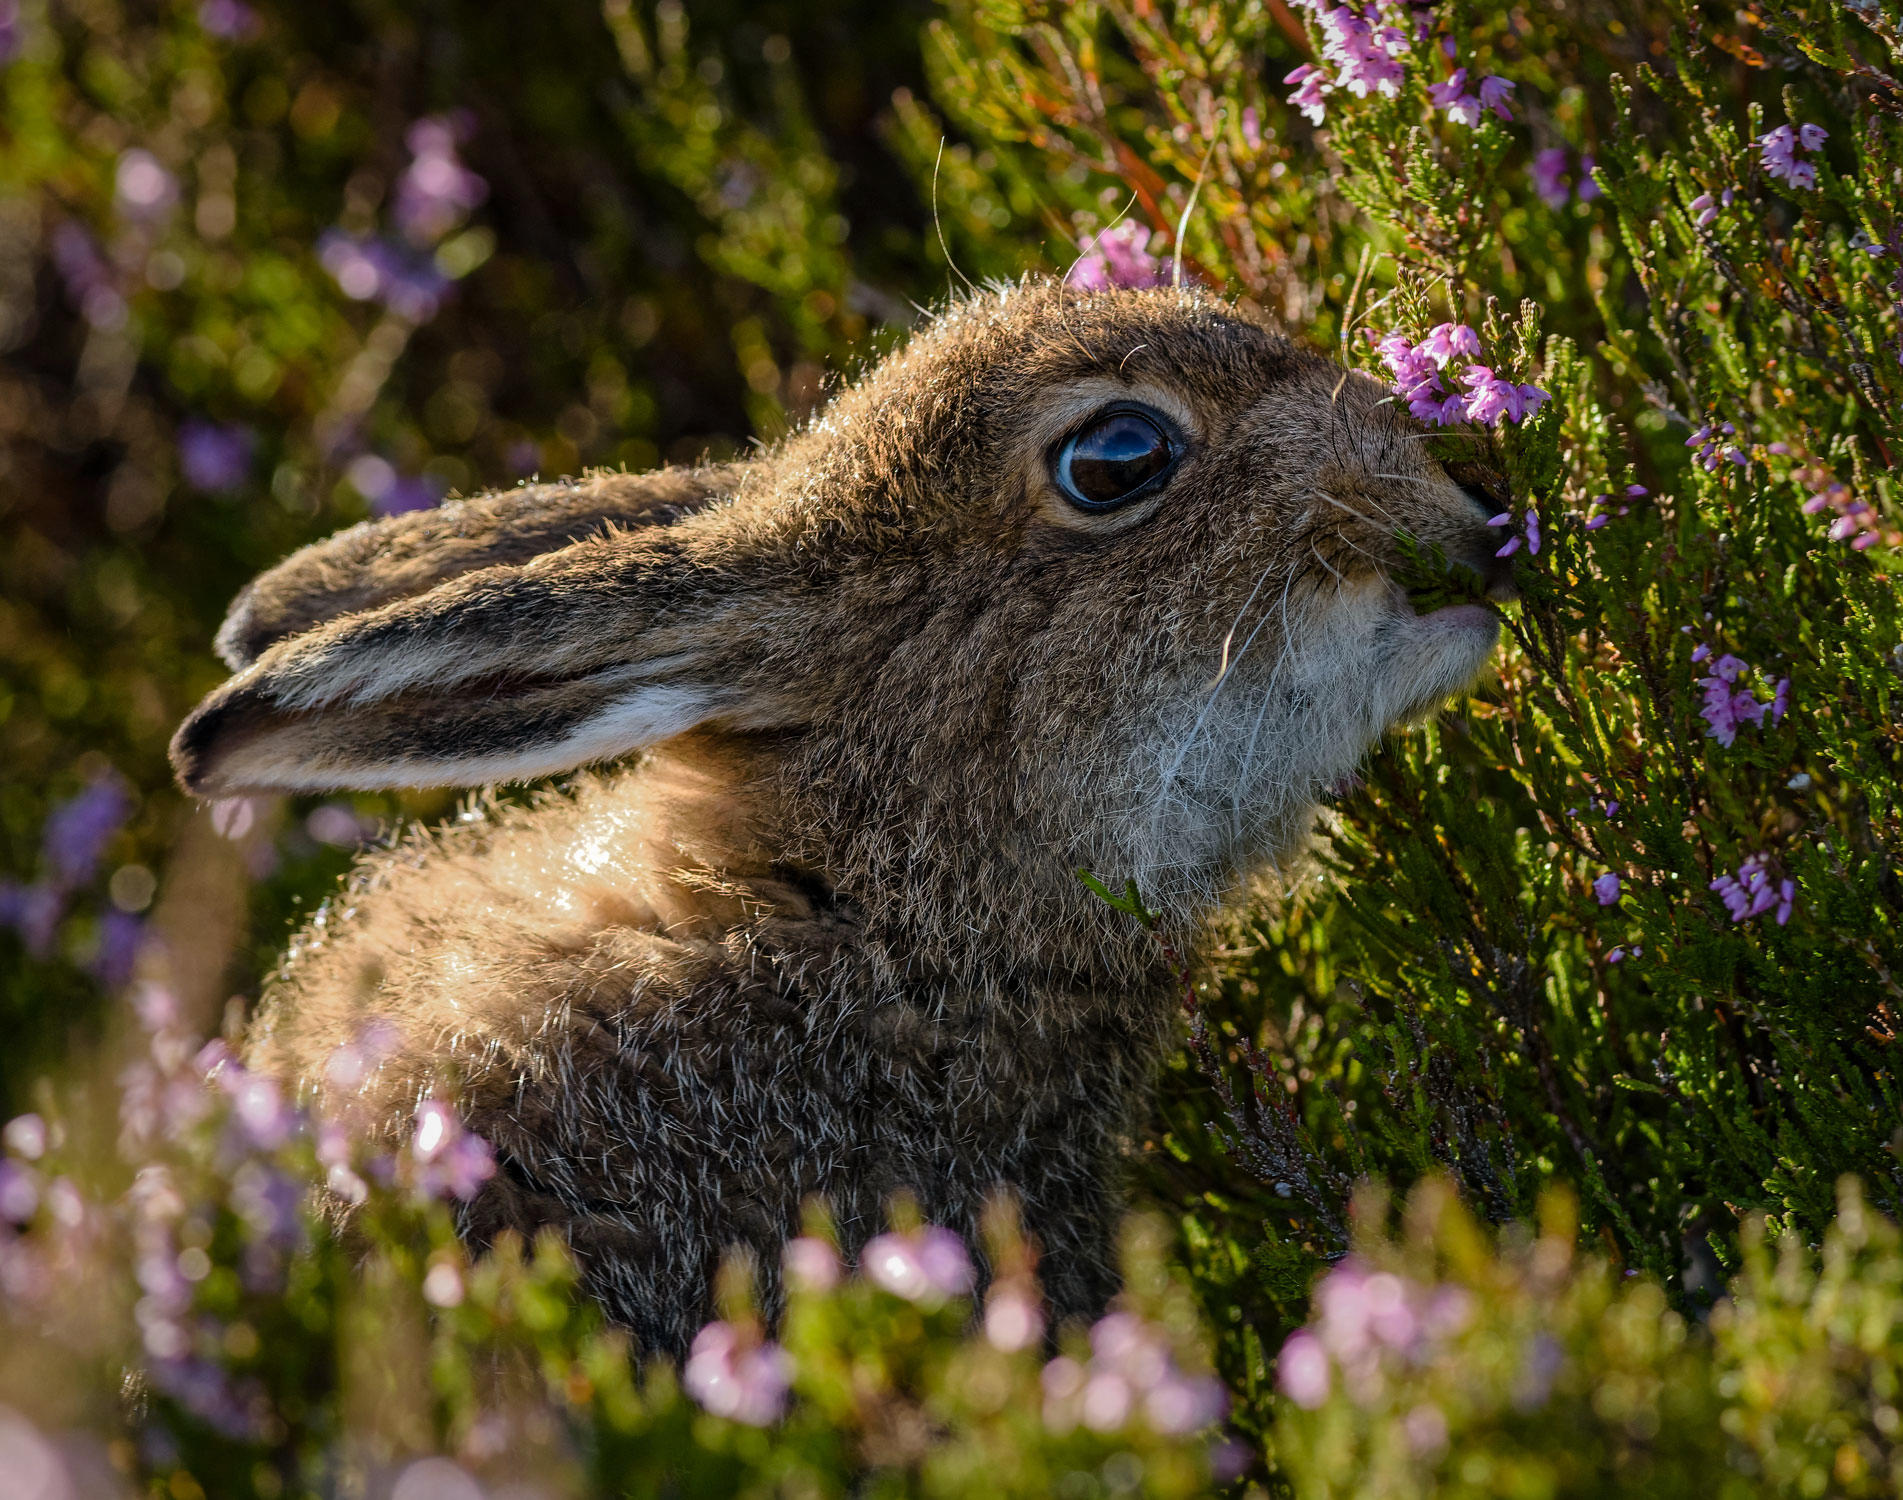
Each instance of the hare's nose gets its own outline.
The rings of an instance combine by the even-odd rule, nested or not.
[[[1489,597],[1498,600],[1510,599],[1517,595],[1514,579],[1514,562],[1512,556],[1498,555],[1509,533],[1499,529],[1488,528],[1483,525],[1474,526],[1461,550],[1460,560],[1480,575]]]
[[[1508,507],[1501,499],[1470,485],[1462,485],[1462,489],[1474,514],[1474,523],[1463,548],[1461,560],[1481,575],[1490,598],[1507,599],[1516,595],[1512,557],[1498,555],[1511,531],[1492,527],[1487,523]]]

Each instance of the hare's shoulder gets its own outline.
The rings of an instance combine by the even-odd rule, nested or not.
[[[586,779],[566,794],[545,796],[527,808],[490,804],[438,829],[416,831],[365,857],[348,881],[293,941],[264,1001],[249,1049],[256,1064],[320,1093],[338,1048],[362,1047],[378,1053],[391,1090],[414,1095],[436,1088],[459,1092],[477,1080],[531,1077],[565,1034],[603,1027],[619,1030],[723,988],[721,974],[736,963],[734,936],[759,910],[700,863],[677,810],[624,775]]]

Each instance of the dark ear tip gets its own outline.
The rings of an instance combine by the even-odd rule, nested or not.
[[[217,713],[202,706],[181,724],[170,742],[169,757],[176,779],[182,790],[195,797],[208,798],[217,794],[211,778],[211,743],[216,731]]]

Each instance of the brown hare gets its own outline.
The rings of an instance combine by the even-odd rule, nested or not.
[[[531,486],[359,526],[295,555],[241,594],[218,641],[235,673],[180,728],[172,754],[194,794],[488,784],[609,764],[523,806],[489,806],[376,854],[295,942],[255,1025],[250,1060],[321,1097],[330,1053],[374,1020],[397,1039],[356,1100],[395,1139],[428,1093],[453,1099],[495,1149],[500,1170],[462,1216],[470,1242],[553,1225],[573,1248],[590,1291],[651,1350],[681,1352],[709,1313],[711,1273],[730,1246],[753,1250],[773,1308],[782,1243],[818,1196],[855,1255],[898,1192],[965,1236],[1000,1186],[1016,1194],[1058,1316],[1091,1315],[1111,1293],[1116,1170],[1173,1030],[1173,984],[1151,937],[1092,897],[1074,872],[1135,877],[1182,941],[1250,872],[1300,844],[1321,791],[1349,773],[1380,735],[1472,682],[1495,645],[1497,620],[1473,603],[1417,616],[1392,578],[1400,529],[1504,584],[1482,502],[1448,478],[1385,392],[1203,293],[1099,292],[1039,283],[981,292],[951,307],[781,444],[742,464]]]

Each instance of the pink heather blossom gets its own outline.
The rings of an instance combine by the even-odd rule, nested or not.
[[[1734,424],[1726,422],[1716,425],[1708,423],[1695,430],[1685,442],[1685,446],[1698,449],[1693,459],[1709,472],[1715,471],[1721,462],[1728,461],[1741,467],[1748,464],[1749,459],[1739,447],[1724,440],[1736,436],[1737,429]]]
[[[433,1306],[447,1309],[459,1306],[464,1299],[465,1289],[461,1273],[454,1263],[440,1260],[427,1271],[422,1286],[423,1298]]]
[[[1293,105],[1314,124],[1321,124],[1325,116],[1324,96],[1332,86],[1326,74],[1314,65],[1303,64],[1288,73],[1282,81],[1299,85],[1295,92],[1288,96],[1288,102]]]
[[[441,1100],[425,1099],[416,1112],[416,1127],[411,1143],[411,1154],[418,1168],[415,1181],[418,1192],[427,1197],[452,1197],[471,1202],[496,1169],[491,1148],[483,1138],[467,1130],[453,1110]]]
[[[1002,1352],[1017,1352],[1033,1346],[1042,1338],[1046,1324],[1043,1311],[1035,1295],[1026,1287],[1017,1283],[1006,1283],[995,1287],[986,1304],[984,1330],[987,1341]]]
[[[1453,121],[1470,127],[1477,126],[1483,113],[1483,107],[1478,97],[1464,91],[1468,72],[1464,67],[1454,71],[1446,81],[1429,87],[1430,102],[1443,109]]]
[[[1258,112],[1254,106],[1247,106],[1243,109],[1240,119],[1240,130],[1246,144],[1252,149],[1260,149],[1262,142]]]
[[[1409,41],[1402,31],[1379,23],[1377,5],[1361,6],[1339,5],[1321,15],[1319,21],[1323,36],[1323,58],[1336,65],[1335,85],[1360,98],[1375,93],[1391,98],[1398,95],[1404,71],[1397,59],[1408,51]]]
[[[1709,888],[1720,896],[1733,923],[1740,923],[1774,910],[1776,923],[1781,926],[1788,922],[1795,900],[1795,883],[1787,878],[1782,878],[1770,854],[1761,851],[1744,858],[1735,874],[1722,875],[1710,882]]]
[[[861,1266],[868,1279],[881,1288],[908,1300],[930,1305],[970,1292],[974,1279],[973,1268],[961,1238],[948,1229],[932,1226],[913,1234],[885,1233],[868,1242],[861,1255]]]
[[[1550,207],[1555,209],[1565,206],[1571,196],[1566,170],[1568,154],[1563,148],[1550,148],[1536,153],[1529,169],[1537,195]]]
[[[1331,1370],[1329,1357],[1316,1336],[1307,1329],[1299,1329],[1286,1340],[1277,1361],[1277,1384],[1282,1393],[1302,1408],[1312,1410],[1321,1406],[1330,1394]]]
[[[1616,873],[1606,872],[1595,879],[1592,884],[1593,893],[1601,906],[1611,906],[1617,903],[1621,897],[1622,887],[1621,879]]]
[[[1828,133],[1821,127],[1811,124],[1801,125],[1796,131],[1787,123],[1776,128],[1757,139],[1761,163],[1771,178],[1785,180],[1791,187],[1809,189],[1816,186],[1816,170],[1813,164],[1798,159],[1797,150],[1815,151],[1821,147]]]
[[[1704,691],[1705,701],[1700,713],[1708,724],[1707,737],[1716,738],[1722,746],[1728,747],[1734,743],[1738,729],[1745,724],[1762,725],[1767,705],[1757,697],[1755,688],[1742,685],[1741,680],[1749,665],[1733,655],[1725,654],[1718,658],[1698,684]],[[1782,679],[1774,690],[1772,723],[1778,723],[1788,708],[1788,679]],[[1710,655],[1709,648],[1702,647],[1693,652],[1693,661],[1699,661]]]
[[[1787,123],[1778,127],[1759,138],[1757,142],[1761,152],[1761,162],[1773,177],[1786,177],[1794,163],[1797,141],[1795,133]]]
[[[40,1201],[40,1175],[31,1168],[13,1160],[0,1159],[0,1219],[16,1225],[24,1224],[33,1218]]]
[[[1482,79],[1478,87],[1478,96],[1481,106],[1504,120],[1510,121],[1514,118],[1507,106],[1508,95],[1515,89],[1515,83],[1502,77],[1491,75]]]
[[[1448,322],[1437,326],[1418,345],[1419,352],[1428,356],[1438,365],[1443,367],[1453,359],[1461,355],[1480,356],[1481,346],[1477,333],[1467,325]]]
[[[43,1117],[36,1113],[27,1113],[13,1118],[0,1133],[0,1141],[8,1151],[26,1160],[37,1160],[45,1153],[48,1143],[48,1131]]]
[[[1104,290],[1114,288],[1140,289],[1161,285],[1167,279],[1160,262],[1147,251],[1151,232],[1136,220],[1122,220],[1082,242],[1083,253],[1065,276],[1070,284],[1085,290]]]
[[[1226,1393],[1215,1378],[1184,1371],[1176,1362],[1163,1329],[1130,1313],[1116,1312],[1100,1320],[1091,1330],[1091,1357],[1086,1365],[1066,1356],[1048,1362],[1043,1373],[1046,1423],[1059,1433],[1080,1425],[1095,1432],[1123,1430],[1138,1415],[1153,1432],[1180,1435],[1200,1430],[1221,1419],[1227,1408]]]
[[[783,1251],[783,1266],[788,1284],[812,1292],[829,1291],[839,1283],[841,1272],[839,1258],[832,1245],[821,1239],[810,1236],[801,1236],[788,1241]]]
[[[1705,227],[1717,218],[1719,210],[1711,193],[1707,192],[1701,194],[1692,200],[1688,207],[1696,216],[1695,222],[1698,227]]]
[[[710,1413],[752,1426],[769,1426],[784,1413],[793,1370],[791,1357],[778,1345],[771,1342],[748,1343],[731,1323],[720,1320],[706,1325],[695,1338],[681,1378],[689,1394]]]
[[[1577,194],[1581,202],[1591,202],[1602,196],[1602,191],[1595,179],[1596,163],[1591,153],[1582,153],[1579,163],[1579,183]]]
[[[487,198],[488,186],[484,179],[460,163],[456,149],[464,130],[463,121],[445,117],[431,117],[414,122],[405,138],[414,158],[398,182],[394,216],[405,237],[416,247],[432,246],[460,223],[470,210]]]
[[[1827,532],[1828,539],[1835,541],[1848,541],[1854,550],[1864,551],[1881,542],[1894,546],[1903,543],[1903,534],[1887,524],[1867,499],[1857,495],[1845,484],[1822,475],[1813,478],[1812,482],[1825,481],[1825,487],[1802,505],[1801,510],[1806,514],[1818,514],[1827,510],[1835,513]]]

